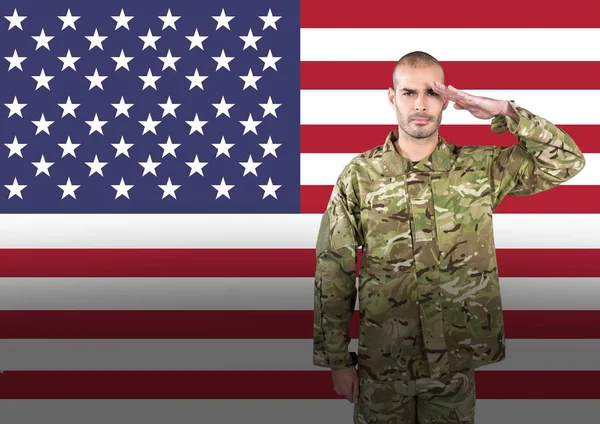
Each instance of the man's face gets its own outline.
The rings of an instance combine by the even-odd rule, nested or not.
[[[395,111],[400,129],[410,136],[416,139],[426,138],[435,133],[441,123],[442,113],[449,103],[432,90],[430,83],[432,80],[443,83],[443,72],[441,68],[435,65],[417,68],[403,65],[396,69],[396,90],[390,87],[388,95],[389,103]]]

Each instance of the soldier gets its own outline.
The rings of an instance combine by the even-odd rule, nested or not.
[[[584,156],[570,136],[547,120],[510,101],[474,96],[444,85],[444,68],[429,54],[416,51],[403,56],[393,69],[393,86],[388,93],[389,104],[396,113],[398,128],[391,131],[383,143],[351,159],[338,177],[321,222],[316,245],[317,261],[314,284],[314,365],[331,368],[334,390],[354,404],[354,424],[473,423],[475,415],[475,369],[505,359],[505,336],[494,242],[492,213],[505,196],[525,196],[548,190],[576,176],[585,166]],[[491,128],[496,134],[509,130],[518,141],[510,147],[482,146],[460,146],[447,142],[437,133],[443,114],[451,100],[455,107],[482,119],[492,119]],[[357,354],[349,351],[349,323],[358,298],[359,333]],[[362,248],[358,286],[356,279],[357,248]]]

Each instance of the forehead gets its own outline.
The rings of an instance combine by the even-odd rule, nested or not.
[[[402,65],[396,69],[395,74],[399,89],[405,88],[418,89],[427,89],[431,88],[430,82],[433,81],[443,82],[443,72],[440,67],[435,65],[417,67]]]

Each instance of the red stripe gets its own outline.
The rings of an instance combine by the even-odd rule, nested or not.
[[[600,88],[600,81],[597,77],[600,73],[600,62],[586,61],[570,61],[566,62],[552,61],[538,61],[534,62],[520,61],[443,61],[445,76],[445,83],[466,91],[478,89],[596,89]],[[338,61],[334,62],[301,62],[300,83],[301,89],[387,89],[392,86],[392,72],[395,62],[383,61],[376,62]],[[557,75],[576,75],[576,78],[557,78]]]
[[[315,268],[315,250],[307,249],[81,249],[0,249],[0,276],[5,277],[313,277]],[[496,249],[500,277],[591,277],[600,276],[600,270],[597,265],[600,260],[600,249]]]
[[[333,388],[331,373],[325,369],[312,371],[5,371],[0,374],[0,399],[339,399]],[[489,371],[479,370],[475,372],[477,399],[600,399],[600,371]]]
[[[395,0],[380,0],[372,4],[362,3],[356,8],[341,0],[301,0],[300,5],[300,24],[302,28],[394,28],[398,27],[411,28],[520,28],[547,28],[556,27],[597,28],[598,4],[584,0],[576,0],[561,4],[557,7],[550,7],[545,3],[538,1],[527,2],[516,0],[508,0],[499,5],[489,5],[477,0],[466,0],[459,2],[450,2],[442,0],[429,1],[425,6],[419,2],[403,2]],[[492,48],[501,48],[502,40],[482,40]]]
[[[25,310],[9,311],[0,311],[1,322],[11,324],[0,326],[0,338],[7,339],[107,338],[116,339],[160,338],[165,339],[175,338],[228,339],[308,339],[313,338],[313,310],[296,311],[284,310],[277,311],[199,310],[166,311],[94,310],[65,310],[33,311]],[[544,311],[525,311],[505,310],[504,314],[507,338],[520,339],[591,339],[600,338],[600,311],[595,310],[573,311],[552,310]],[[358,311],[354,312],[350,328],[350,337],[358,338]]]
[[[391,125],[302,125],[300,135],[301,153],[361,153],[384,143],[389,131],[398,127]],[[485,145],[508,146],[515,144],[517,140],[515,136],[508,131],[501,134],[494,134],[488,125],[453,125],[441,124],[440,133],[448,142],[460,145]],[[600,131],[600,125],[557,125],[573,138],[583,153],[600,153],[600,144],[597,139],[597,135]]]
[[[589,186],[562,185],[550,190],[531,196],[522,196],[518,197],[506,196],[494,213],[516,213],[553,214],[560,213],[595,214],[600,213],[600,185]],[[301,213],[305,214],[316,213],[322,213],[326,208],[333,186],[301,186]]]

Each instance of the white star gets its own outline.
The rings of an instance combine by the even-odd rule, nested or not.
[[[103,132],[102,127],[109,121],[100,121],[98,118],[98,114],[96,113],[93,121],[84,121],[90,126],[90,130],[89,135],[96,131],[103,135]]]
[[[225,13],[224,9],[222,9],[221,14],[218,16],[213,16],[211,17],[217,21],[217,25],[215,30],[217,30],[221,27],[224,27],[230,30],[229,22],[233,19],[234,19],[235,16],[227,16]]]
[[[26,16],[19,16],[17,11],[16,8],[15,8],[12,16],[4,16],[9,22],[10,24],[8,30],[12,29],[13,27],[17,27],[22,30],[23,30],[21,23],[28,17]]]
[[[162,30],[163,30],[167,27],[171,27],[176,30],[176,21],[180,19],[180,16],[173,16],[169,7],[167,14],[167,15],[163,16],[159,16],[159,18],[163,21],[163,25]]]
[[[36,135],[43,131],[50,135],[49,128],[54,122],[55,121],[46,121],[44,114],[42,113],[39,121],[32,121],[33,124],[36,125],[37,129],[36,131]]]
[[[46,162],[44,156],[45,155],[41,155],[41,158],[39,162],[32,162],[32,163],[37,169],[35,176],[37,176],[41,173],[45,173],[46,175],[50,176],[49,169],[54,163],[55,162]]]
[[[79,144],[75,144],[71,142],[70,136],[68,136],[66,143],[58,143],[58,144],[63,150],[63,152],[61,158],[67,155],[67,154],[71,154],[74,158],[75,156],[76,158],[75,149],[81,145]]]
[[[195,72],[193,76],[186,76],[187,79],[190,80],[190,86],[189,90],[197,86],[198,87],[203,90],[203,81],[207,79],[209,77],[207,76],[203,76],[199,75],[198,70],[199,69],[195,69]]]
[[[252,173],[257,176],[257,172],[256,171],[258,166],[260,166],[262,162],[254,162],[251,155],[250,154],[247,162],[238,162],[244,167],[244,171],[243,176],[247,175],[248,173]]]
[[[11,117],[13,114],[18,115],[23,119],[22,110],[27,104],[24,103],[22,104],[19,103],[16,96],[14,96],[13,103],[8,103],[4,105],[9,108],[9,113],[8,117]]]
[[[76,117],[75,110],[76,108],[80,106],[80,104],[75,104],[71,102],[70,96],[69,95],[65,103],[59,103],[58,106],[60,106],[63,110],[63,112],[61,118],[66,116],[68,114],[74,116],[72,117]]]
[[[244,121],[238,121],[244,126],[244,130],[243,135],[250,131],[256,134],[257,134],[257,126],[263,121],[254,121],[252,115],[253,114],[249,114],[248,120]]]
[[[62,189],[63,193],[61,199],[63,199],[68,195],[74,198],[76,198],[75,191],[81,186],[79,185],[73,185],[71,182],[70,178],[68,178],[66,184],[64,185],[58,185],[58,187]]]
[[[264,57],[259,57],[259,60],[260,59],[264,62],[263,71],[267,69],[269,67],[274,69],[277,71],[276,63],[282,58],[280,57],[274,57],[272,54],[271,49],[269,49],[268,55]]]
[[[43,86],[49,90],[50,90],[49,83],[54,77],[55,76],[47,76],[46,77],[45,72],[43,67],[39,76],[32,76],[33,79],[37,81],[36,88],[36,90]]]
[[[202,43],[209,37],[207,36],[200,36],[197,29],[196,28],[194,35],[192,36],[186,36],[186,38],[190,41],[190,45],[189,50],[191,50],[195,47],[197,47],[202,50],[204,50],[203,45]]]
[[[280,104],[276,104],[272,102],[271,96],[269,96],[267,103],[262,104],[258,104],[264,109],[263,118],[268,114],[271,114],[277,118],[276,109],[282,105]]]
[[[4,145],[8,147],[10,151],[8,157],[10,158],[14,153],[22,158],[23,158],[23,156],[21,150],[28,144],[24,143],[19,143],[17,137],[18,136],[14,136],[13,141],[12,143],[5,143]]]
[[[119,16],[111,16],[116,22],[115,30],[116,30],[121,27],[128,29],[126,30],[130,30],[128,24],[131,19],[133,19],[133,16],[126,16],[124,10],[122,9]]]
[[[240,78],[244,81],[244,85],[243,90],[251,86],[257,90],[258,90],[256,83],[256,82],[263,77],[259,76],[254,76],[252,72],[252,69],[250,68],[248,73],[247,76],[240,76]]]
[[[263,199],[264,199],[269,195],[273,196],[276,200],[277,198],[276,191],[282,186],[280,185],[274,185],[272,182],[271,178],[269,178],[268,183],[265,185],[259,185],[260,188],[264,190]]]
[[[122,67],[128,70],[129,71],[130,70],[128,64],[134,57],[129,57],[125,56],[124,50],[122,48],[121,51],[120,56],[116,57],[111,57],[116,63],[115,71],[121,68]]]
[[[176,114],[176,109],[182,105],[180,104],[176,104],[171,102],[171,97],[169,96],[167,100],[167,103],[159,104],[159,106],[163,109],[163,113],[162,117],[166,116],[168,114],[173,115],[171,116],[177,117]]]
[[[262,38],[262,36],[254,36],[252,32],[252,29],[250,28],[247,36],[238,36],[244,41],[244,45],[243,50],[251,46],[252,47],[256,50],[258,50],[258,48],[256,44],[256,42]]]
[[[139,36],[139,37],[144,43],[142,50],[144,50],[148,47],[152,47],[153,49],[157,50],[156,43],[161,37],[162,36],[154,36],[151,31],[151,29],[148,29],[148,32],[146,36]]]
[[[128,191],[135,185],[126,185],[124,181],[123,177],[122,177],[119,185],[112,185],[110,186],[116,190],[115,199],[121,196],[121,195],[129,199],[129,196]]]
[[[177,61],[178,61],[182,58],[180,57],[174,57],[171,55],[170,48],[167,53],[167,56],[159,57],[158,58],[163,62],[163,66],[162,70],[164,71],[168,66],[176,71],[177,70],[175,65]]]
[[[211,186],[217,190],[217,194],[215,199],[219,198],[220,196],[224,196],[230,199],[230,196],[229,191],[235,186],[233,185],[227,185],[224,178],[222,178],[221,183],[218,185],[213,185]]]
[[[212,57],[217,63],[217,65],[216,70],[217,70],[223,67],[229,70],[230,70],[229,66],[229,62],[230,62],[235,58],[233,57],[229,57],[225,55],[224,49],[222,49],[221,55],[218,57]]]
[[[274,144],[270,135],[267,143],[259,143],[259,147],[260,146],[264,149],[263,158],[268,154],[275,156],[273,157],[277,157],[276,150],[277,148],[281,146],[281,144]]]
[[[194,132],[199,132],[200,134],[204,134],[203,131],[203,126],[207,124],[208,121],[200,121],[198,118],[198,114],[195,114],[195,117],[193,121],[186,121],[187,124],[190,125],[190,130],[189,135],[190,135]]]
[[[221,102],[216,104],[212,104],[217,110],[216,118],[222,114],[226,115],[229,117],[231,117],[229,113],[229,109],[235,105],[233,104],[229,104],[225,102],[225,99],[223,95],[221,101]]]
[[[8,197],[9,199],[14,196],[18,196],[19,198],[23,199],[21,191],[28,186],[26,185],[20,185],[18,182],[17,178],[15,177],[13,181],[13,184],[9,185],[4,185],[10,192]]]
[[[139,76],[140,79],[144,81],[144,85],[142,89],[142,90],[150,86],[157,90],[157,88],[155,84],[156,81],[162,77],[160,76],[153,76],[150,67],[146,76]]]
[[[209,163],[207,162],[199,162],[198,155],[196,155],[194,161],[192,162],[185,162],[190,168],[190,172],[189,176],[193,175],[194,173],[198,173],[199,175],[204,176],[202,169]]]
[[[94,35],[90,36],[85,36],[85,37],[90,43],[89,49],[90,51],[93,47],[97,47],[103,50],[102,42],[108,37],[106,36],[100,36],[97,29],[95,29]]]
[[[121,142],[110,144],[116,149],[115,158],[122,154],[125,156],[130,157],[128,151],[133,145],[134,144],[129,143],[125,143],[124,137],[122,135],[120,141]]]
[[[140,124],[144,126],[144,129],[142,134],[144,134],[149,131],[157,135],[156,130],[156,126],[162,121],[153,121],[152,118],[151,114],[149,113],[146,121],[138,121]]]
[[[263,29],[264,31],[267,27],[271,27],[277,30],[277,27],[276,22],[282,17],[280,16],[273,16],[271,9],[269,9],[268,14],[265,16],[259,16],[260,19],[264,21]]]
[[[70,49],[68,49],[67,54],[67,55],[62,57],[58,57],[63,63],[63,65],[61,71],[65,70],[68,67],[73,68],[71,69],[76,70],[75,63],[81,58],[79,57],[73,57],[71,54]]]
[[[13,68],[18,68],[22,71],[23,70],[21,65],[23,61],[27,59],[27,57],[23,56],[24,57],[18,56],[17,50],[15,49],[12,57],[5,57],[6,60],[9,61],[10,65],[8,70],[10,71]]]
[[[50,41],[55,37],[53,36],[47,36],[45,33],[44,29],[42,29],[40,35],[38,36],[32,36],[32,37],[37,43],[35,50],[37,50],[41,47],[43,46],[44,47],[48,50],[50,50],[49,41]]]
[[[144,169],[144,171],[142,176],[144,176],[148,173],[151,173],[157,176],[156,171],[156,167],[160,165],[160,162],[153,162],[150,155],[148,155],[148,157],[147,162],[139,162],[139,163]]]
[[[164,158],[167,154],[171,154],[171,155],[176,158],[176,151],[175,153],[176,148],[180,146],[180,144],[176,144],[172,143],[171,138],[170,136],[169,136],[166,143],[159,143],[159,145],[163,150],[162,158],[163,156]]]
[[[228,143],[224,140],[226,139],[222,135],[220,143],[215,143],[211,144],[217,149],[216,157],[218,157],[222,154],[227,155],[225,156],[231,157],[229,153],[229,149],[235,145],[234,143]]]
[[[62,20],[63,24],[61,30],[61,31],[65,29],[68,26],[75,30],[76,30],[75,22],[81,17],[79,16],[73,16],[71,13],[70,8],[69,8],[66,15],[64,16],[58,16],[58,18]]]
[[[106,166],[107,162],[99,162],[98,157],[96,154],[93,162],[85,162],[86,165],[90,167],[90,171],[88,176],[90,176],[95,173],[99,173],[102,177],[103,175],[102,167]]]
[[[169,177],[168,180],[166,184],[164,185],[157,185],[163,190],[163,194],[162,199],[169,195],[176,199],[176,193],[175,195],[176,190],[181,186],[179,185],[175,185],[171,183],[171,179]]]
[[[110,104],[116,109],[115,118],[122,114],[128,117],[130,117],[128,111],[134,104],[130,104],[126,103],[123,96],[121,96],[120,102],[116,104]]]
[[[86,77],[90,82],[89,90],[90,90],[94,87],[99,87],[102,91],[103,89],[102,82],[108,77],[106,76],[100,76],[96,67],[94,74],[94,75],[90,76],[86,76]]]

